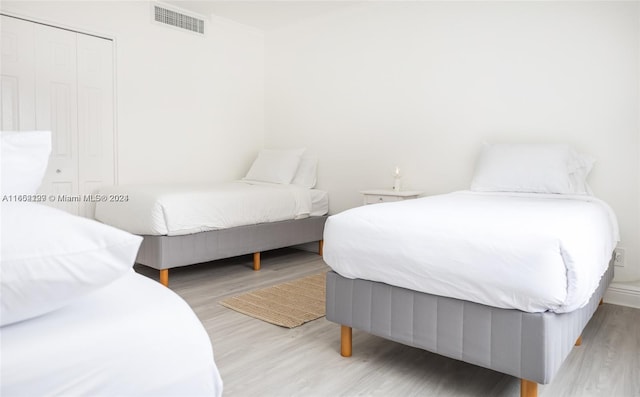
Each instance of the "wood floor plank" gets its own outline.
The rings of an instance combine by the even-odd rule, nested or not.
[[[293,329],[285,329],[241,314],[221,306],[216,302],[230,296],[317,273],[328,268],[317,254],[293,249],[286,249],[262,253],[262,269],[254,273],[251,255],[170,270],[170,287],[189,303],[205,326],[213,344],[215,357],[224,382],[225,396],[446,396],[518,396],[520,380],[510,376],[379,338],[353,329],[353,357],[345,358],[340,355],[340,326],[322,318]],[[553,382],[539,387],[540,397],[573,396],[640,397],[640,310],[607,304],[603,304],[583,332],[583,346],[575,347]],[[136,265],[136,270],[158,280],[158,272]]]

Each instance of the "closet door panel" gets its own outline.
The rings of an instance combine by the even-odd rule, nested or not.
[[[2,16],[0,96],[0,127],[4,130],[48,130],[52,132],[52,150],[48,167],[39,192],[54,197],[47,204],[75,214],[93,217],[95,206],[88,195],[95,194],[101,185],[111,185],[115,183],[114,69],[113,58],[113,41],[6,16]]]
[[[76,33],[43,25],[35,24],[36,76],[35,102],[36,106],[36,129],[41,130],[50,130],[52,134],[52,150],[48,168],[39,192],[55,196],[56,200],[47,203],[77,215],[79,202],[78,175],[78,136],[76,42]]]
[[[0,79],[0,130],[8,131],[35,130],[36,125],[35,102],[35,24],[14,18],[1,16],[1,37],[0,46],[1,50]]]
[[[79,190],[81,195],[95,194],[101,185],[112,185],[115,181],[114,147],[113,64],[113,43],[109,40],[79,34],[77,38],[77,55],[78,111],[79,179],[80,183]],[[89,217],[94,217],[95,205],[92,201],[83,201],[80,208],[80,214]]]

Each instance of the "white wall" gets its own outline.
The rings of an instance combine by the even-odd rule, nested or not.
[[[358,6],[264,34],[256,29],[213,17],[206,39],[151,23],[148,1],[70,2],[2,1],[1,10],[114,37],[117,43],[118,149],[120,183],[225,180],[242,176],[258,148],[265,146],[306,146],[321,158],[319,187],[330,191],[332,213],[361,204],[360,189],[391,186],[393,166],[399,165],[405,175],[405,186],[423,189],[429,194],[468,188],[480,142],[567,142],[599,159],[590,181],[597,195],[610,203],[618,214],[628,266],[617,269],[617,280],[640,278],[640,5],[636,2],[388,2]]]
[[[398,164],[405,175],[405,186],[422,189],[431,194],[468,188],[480,142],[565,142],[599,159],[589,180],[596,194],[611,204],[619,217],[623,246],[627,251],[627,267],[616,269],[618,281],[640,277],[639,151],[640,67],[639,2],[390,2],[365,5],[266,33],[266,142],[272,146],[306,146],[320,156],[319,187],[330,191],[332,213],[361,204],[360,188],[391,188],[393,167]]]
[[[116,38],[117,78],[118,175],[120,183],[186,182],[227,180],[240,177],[245,172],[258,149],[263,146],[264,106],[264,38],[262,32],[230,21],[217,18],[210,20],[206,37],[152,23],[149,1],[114,2],[2,1],[1,7],[3,11],[91,32],[109,35]]]

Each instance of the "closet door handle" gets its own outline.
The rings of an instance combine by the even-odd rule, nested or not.
[[[56,173],[59,174],[62,172],[61,169],[56,169]]]

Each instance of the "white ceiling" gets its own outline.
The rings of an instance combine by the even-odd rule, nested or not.
[[[311,18],[362,3],[362,1],[341,1],[337,0],[323,1],[302,0],[292,1],[258,1],[182,0],[167,0],[163,2],[203,15],[208,16],[212,14],[264,30],[274,29],[294,23],[304,19]]]

